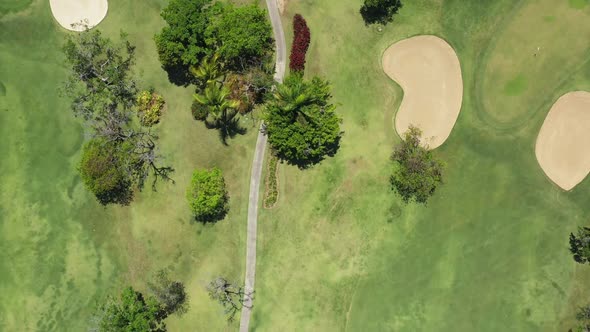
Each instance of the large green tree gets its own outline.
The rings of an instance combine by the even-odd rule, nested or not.
[[[131,286],[123,290],[119,299],[110,297],[103,303],[99,307],[94,317],[93,330],[101,332],[162,332],[166,331],[166,326],[163,320],[168,316],[155,297],[145,297],[139,292],[135,291]]]
[[[184,314],[188,311],[188,294],[187,294],[183,283],[179,281],[174,281],[170,279],[166,270],[160,270],[155,275],[152,281],[148,282],[148,289],[158,301],[167,315],[170,315],[174,313],[180,316]]]
[[[393,21],[393,17],[399,10],[402,6],[401,0],[364,0],[364,3],[360,10],[361,15],[366,25],[367,24],[386,24]]]
[[[211,8],[211,0],[171,0],[161,13],[162,18],[166,21],[167,25],[159,33],[155,35],[155,40],[160,60],[164,68],[170,68],[178,66],[187,67],[193,65],[198,65],[200,62],[209,51],[206,41],[205,31],[209,23],[209,19],[212,11],[216,11]]]
[[[86,188],[94,194],[101,204],[105,205],[111,203],[126,205],[132,200],[133,192],[131,187],[132,180],[126,170],[125,162],[129,158],[113,143],[99,138],[95,138],[86,143],[83,148],[82,157],[79,166],[80,175]]]
[[[573,255],[574,260],[580,264],[589,263],[590,261],[590,228],[586,227],[579,227],[576,236],[572,232],[569,239],[570,247],[570,251]]]
[[[202,222],[214,222],[223,219],[228,210],[228,196],[223,176],[219,168],[214,168],[210,170],[204,169],[199,169],[195,170],[192,176],[191,182],[186,192],[186,197],[192,212],[196,220]]]
[[[232,68],[242,70],[253,64],[257,64],[266,56],[270,55],[273,48],[272,31],[271,25],[268,21],[266,11],[255,4],[239,7],[229,4],[224,6],[221,14],[212,18],[212,23],[207,30],[207,40],[210,48],[216,50],[224,61]]]
[[[196,68],[208,57],[219,54],[219,60],[234,70],[241,70],[253,65],[260,64],[264,59],[269,59],[273,48],[271,34],[272,30],[264,11],[255,5],[238,7],[221,2],[212,2],[212,0],[171,0],[161,14],[167,24],[155,37],[155,41],[162,66],[168,71],[170,79],[175,83],[182,84],[191,83],[193,79],[189,73],[191,66]]]
[[[426,203],[429,197],[433,195],[436,189],[442,182],[442,174],[444,166],[443,162],[437,159],[432,152],[426,147],[421,144],[421,130],[411,125],[404,135],[403,141],[396,147],[392,156],[393,165],[390,180],[393,189],[399,193],[404,201],[408,202],[413,199],[420,203]]]
[[[327,156],[331,156],[336,153],[342,133],[340,129],[341,120],[335,112],[336,106],[330,103],[331,96],[329,83],[317,77],[309,81],[304,80],[301,74],[294,74],[287,77],[282,84],[278,85],[267,104],[264,117],[269,143],[280,158],[298,166],[304,168],[319,162]]]

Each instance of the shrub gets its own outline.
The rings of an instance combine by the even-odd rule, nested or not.
[[[293,19],[294,38],[290,56],[290,63],[289,67],[291,71],[303,71],[305,67],[305,61],[306,53],[308,49],[310,41],[310,31],[308,27],[304,18],[300,14],[296,14]]]
[[[112,203],[127,205],[131,201],[133,194],[131,187],[132,182],[129,176],[125,170],[125,153],[118,149],[115,145],[104,140],[95,138],[86,143],[83,148],[81,161],[78,168],[83,182],[86,188],[93,193],[102,205],[106,205]]]
[[[404,135],[404,140],[396,148],[392,156],[393,166],[390,181],[393,189],[399,193],[404,201],[407,202],[413,199],[419,203],[426,203],[429,197],[433,195],[439,184],[442,183],[442,175],[444,164],[434,156],[432,152],[427,147],[421,146],[420,142],[422,133],[420,129],[410,125],[408,130]]]
[[[190,185],[187,190],[186,195],[189,204],[194,216],[197,221],[206,222],[214,222],[223,219],[228,210],[228,197],[224,180],[220,169],[214,168],[210,170],[198,169],[194,171]]]
[[[269,163],[267,169],[266,183],[266,187],[264,201],[264,208],[272,208],[276,203],[278,199],[278,181],[277,177],[278,159],[276,156],[272,155],[269,160]]]
[[[193,100],[191,107],[191,111],[192,115],[195,120],[204,121],[207,117],[208,113],[207,108],[200,103],[196,100]]]
[[[150,127],[158,123],[160,119],[162,109],[163,109],[165,102],[162,96],[151,91],[143,91],[137,96],[138,113],[140,122],[143,126]]]

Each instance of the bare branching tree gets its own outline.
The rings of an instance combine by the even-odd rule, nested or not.
[[[152,190],[159,180],[173,181],[170,176],[174,169],[169,166],[160,166],[156,143],[157,137],[150,129],[138,125],[132,120],[138,113],[134,112],[138,90],[137,85],[131,74],[131,69],[135,62],[135,47],[128,42],[126,34],[121,33],[121,43],[116,43],[102,36],[99,30],[87,31],[69,37],[63,48],[67,60],[72,69],[71,75],[65,83],[61,92],[72,100],[71,107],[75,116],[82,118],[89,136],[111,143],[128,157],[122,164],[125,172],[132,183],[142,190],[148,177],[153,176]]]
[[[247,306],[246,302],[252,302],[246,300],[251,299],[252,294],[245,292],[243,287],[234,284],[228,281],[226,278],[219,276],[211,281],[206,288],[211,299],[218,301],[223,307],[228,322],[233,322],[237,313],[240,311],[243,306]]]

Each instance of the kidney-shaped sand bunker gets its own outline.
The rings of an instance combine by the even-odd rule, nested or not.
[[[461,110],[463,86],[460,63],[455,51],[447,42],[437,36],[424,35],[409,38],[398,42],[389,47],[383,54],[382,65],[386,74],[400,85],[404,92],[404,96],[399,110],[396,115],[395,122],[395,129],[401,136],[411,124],[421,129],[427,145],[432,149],[442,145],[449,136]]]
[[[86,27],[91,28],[99,24],[106,16],[108,9],[108,4],[107,0],[49,0],[52,13],[56,20],[63,28],[74,31],[84,31]]]
[[[551,180],[564,190],[571,190],[587,176],[590,171],[590,92],[578,91],[568,93],[559,98],[551,108],[542,126],[537,138],[535,150],[537,159],[542,169]]]

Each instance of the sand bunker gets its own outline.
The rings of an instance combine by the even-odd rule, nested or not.
[[[108,6],[107,0],[50,0],[50,5],[52,13],[58,23],[66,29],[74,31],[84,31],[86,27],[91,28],[95,26],[103,20],[107,14]]]
[[[383,55],[382,63],[385,73],[402,87],[404,95],[400,108],[396,115],[395,124],[396,131],[401,135],[412,125],[419,127],[422,131],[429,148],[433,149],[443,144],[449,136],[461,109],[463,89],[463,85],[459,60],[453,48],[445,41],[439,37],[426,35],[409,38],[396,43],[388,48]]]
[[[537,159],[542,169],[551,180],[564,190],[571,190],[587,176],[590,171],[590,92],[578,91],[568,93],[559,98],[551,108],[542,126],[537,138],[535,151]]]

